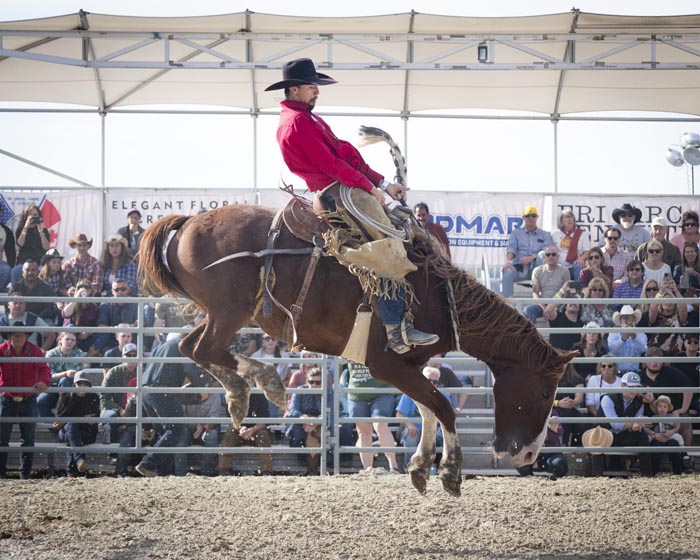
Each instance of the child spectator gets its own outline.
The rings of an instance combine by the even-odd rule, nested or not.
[[[649,436],[651,447],[674,447],[683,446],[684,442],[683,438],[679,432],[680,424],[664,422],[664,418],[674,418],[673,412],[673,406],[669,397],[665,395],[660,395],[650,405],[652,410],[655,414],[654,419],[656,420],[650,428],[645,427],[644,430]],[[683,468],[682,453],[680,451],[668,453],[672,468],[673,474],[682,474]],[[659,471],[662,453],[654,453],[652,456],[652,471],[654,475]]]
[[[62,262],[63,258],[55,248],[46,252],[41,261],[41,269],[39,273],[39,278],[48,284],[53,289],[55,296],[67,297],[69,287],[65,277],[65,273],[62,269]]]

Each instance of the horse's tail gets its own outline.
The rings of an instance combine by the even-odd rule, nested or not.
[[[143,233],[139,246],[139,273],[142,283],[142,289],[145,294],[159,296],[169,293],[185,297],[189,297],[163,260],[163,251],[167,243],[170,232],[178,229],[191,217],[180,215],[170,215],[162,218],[155,223]]]

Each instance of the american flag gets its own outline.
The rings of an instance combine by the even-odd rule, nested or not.
[[[8,223],[11,218],[15,215],[15,213],[3,195],[0,195],[0,222],[4,223],[4,224]]]

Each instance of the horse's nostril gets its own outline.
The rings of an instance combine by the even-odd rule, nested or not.
[[[525,463],[526,464],[530,464],[534,461],[534,457],[532,452],[527,452],[524,457],[523,459]]]

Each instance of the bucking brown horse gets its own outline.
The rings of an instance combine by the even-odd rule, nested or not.
[[[460,495],[462,455],[456,431],[454,411],[449,401],[421,374],[421,368],[434,355],[455,349],[454,331],[448,304],[447,281],[452,283],[457,313],[457,330],[461,349],[487,364],[495,376],[495,453],[509,453],[515,466],[533,463],[541,447],[558,382],[565,366],[575,354],[561,354],[544,340],[531,323],[509,306],[501,296],[485,288],[473,276],[445,261],[428,235],[417,232],[408,255],[419,268],[407,277],[414,289],[414,320],[416,328],[440,335],[440,342],[399,355],[388,349],[385,330],[377,313],[372,316],[365,362],[374,378],[390,383],[416,401],[423,420],[422,438],[408,468],[414,486],[423,494],[435,456],[435,436],[438,419],[442,426],[445,446],[438,474],[445,490],[453,495]],[[231,254],[264,251],[275,210],[253,205],[232,205],[191,217],[172,215],[159,220],[145,232],[140,244],[140,270],[146,286],[191,299],[208,313],[205,321],[181,341],[180,351],[214,375],[226,389],[228,406],[234,427],[239,426],[248,408],[249,386],[240,376],[252,376],[271,401],[284,407],[284,389],[273,367],[228,351],[237,330],[254,323],[277,339],[284,339],[286,315],[275,306],[270,317],[263,314],[261,302],[263,258],[254,256],[233,259],[206,269],[212,263]],[[314,352],[340,356],[352,331],[356,312],[364,297],[357,279],[332,257],[322,257],[314,274],[297,326],[298,344]],[[273,297],[288,309],[297,300],[310,255],[275,255],[271,272]],[[298,250],[309,246],[282,227],[276,246]]]

